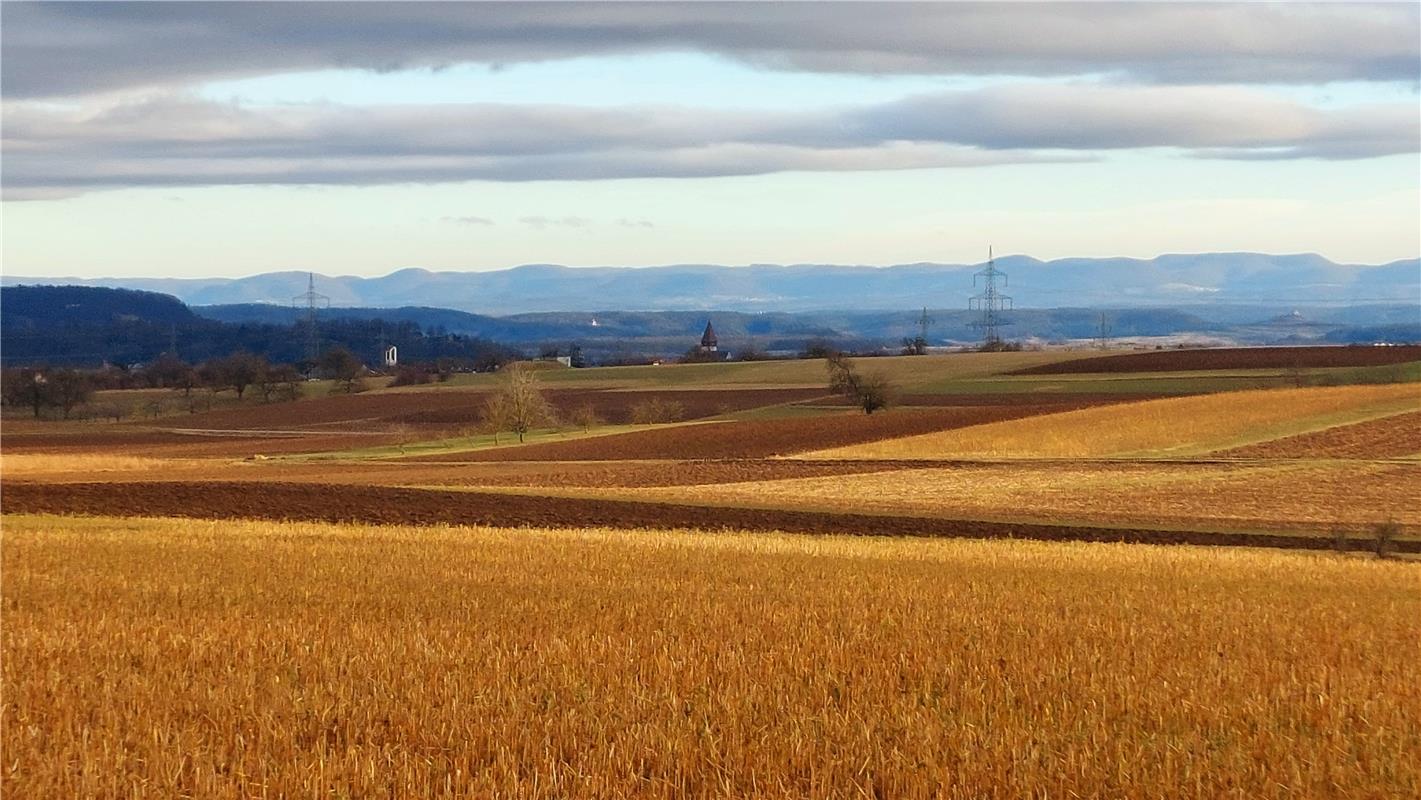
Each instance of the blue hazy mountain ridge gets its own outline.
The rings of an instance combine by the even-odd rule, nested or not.
[[[501,316],[528,312],[589,311],[613,307],[626,310],[728,310],[735,311],[898,310],[924,305],[950,307],[974,293],[973,273],[985,265],[921,263],[881,267],[816,264],[727,266],[691,264],[653,267],[570,267],[537,263],[504,270],[473,272],[403,269],[381,277],[316,276],[317,290],[329,297],[332,306],[377,307],[426,306]],[[1265,306],[1303,304],[1421,303],[1421,259],[1408,259],[1381,265],[1341,265],[1315,254],[1212,253],[1160,256],[1152,259],[1072,258],[1044,261],[1020,255],[997,258],[997,267],[1009,275],[1005,290],[1022,307],[1181,306],[1202,303],[1249,303]],[[307,289],[308,273],[292,270],[238,278],[36,278],[5,275],[4,284],[72,284],[140,289],[172,294],[192,306],[249,303],[286,303]]]
[[[698,341],[707,319],[712,317],[723,344],[730,353],[801,352],[816,341],[862,352],[896,352],[904,340],[919,335],[919,309],[796,312],[664,311],[534,312],[497,317],[435,307],[336,307],[319,312],[323,338],[375,358],[389,336],[413,357],[458,353],[491,356],[517,349],[526,354],[579,346],[593,362],[676,356]],[[296,304],[253,303],[188,307],[172,296],[138,290],[72,286],[11,286],[0,289],[0,349],[5,365],[131,363],[147,362],[180,340],[184,357],[199,360],[244,348],[277,360],[299,358],[300,345],[292,327],[306,312]],[[1006,334],[1017,341],[1060,342],[1097,337],[1102,314],[1113,337],[1171,336],[1183,341],[1273,344],[1421,342],[1421,308],[1413,303],[1304,307],[1207,304],[1187,308],[1143,307],[1017,309],[1006,316]],[[969,345],[979,339],[978,314],[960,307],[929,309],[931,324],[927,334],[930,345]]]

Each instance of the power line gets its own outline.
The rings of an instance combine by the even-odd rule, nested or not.
[[[999,292],[996,283],[997,279],[1001,278],[1003,286],[1007,285],[1007,274],[996,269],[991,247],[989,244],[989,257],[986,269],[974,273],[973,280],[974,289],[978,284],[978,278],[982,279],[984,289],[982,293],[969,298],[969,310],[981,312],[981,318],[972,324],[983,331],[983,347],[988,350],[1000,348],[1002,342],[999,328],[1010,323],[1003,318],[1003,311],[1012,309],[1012,298]]]
[[[308,289],[305,293],[294,296],[292,300],[293,304],[304,303],[306,310],[304,321],[306,342],[305,347],[306,360],[313,364],[319,360],[320,352],[320,344],[317,320],[319,307],[330,308],[330,298],[315,291],[314,282],[314,273],[308,273],[309,278]]]

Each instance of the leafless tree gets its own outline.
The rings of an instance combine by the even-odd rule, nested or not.
[[[678,401],[659,398],[653,398],[635,404],[631,407],[630,412],[631,421],[635,424],[665,424],[679,421],[683,419],[685,415],[684,405]]]
[[[526,434],[537,426],[549,424],[556,418],[552,408],[542,393],[536,372],[519,363],[506,365],[501,371],[500,388],[485,404],[486,424],[492,425],[497,421],[497,430],[506,430],[516,434],[522,443]]]
[[[364,390],[362,378],[365,372],[365,366],[354,354],[344,347],[335,347],[322,354],[320,361],[321,370],[336,382],[336,386],[349,395]]]
[[[276,401],[294,401],[299,396],[300,390],[301,376],[295,367],[289,364],[264,365],[257,380],[257,385],[264,402],[268,403]]]
[[[75,408],[88,401],[93,394],[93,384],[89,376],[76,370],[63,369],[51,372],[48,376],[48,383],[53,399],[53,404],[60,408],[64,418],[68,419]]]
[[[584,432],[588,432],[593,427],[600,425],[602,421],[595,409],[590,403],[581,406],[573,410],[571,414],[571,421],[577,426],[582,428]]]
[[[893,386],[882,373],[861,374],[853,361],[842,353],[835,352],[829,354],[826,359],[826,369],[828,373],[830,391],[848,397],[869,415],[890,405],[895,391]]]

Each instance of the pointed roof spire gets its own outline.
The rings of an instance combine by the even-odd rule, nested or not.
[[[701,341],[701,345],[705,347],[715,346],[717,343],[716,335],[710,321],[708,319]]]

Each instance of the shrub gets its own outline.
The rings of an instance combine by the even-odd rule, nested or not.
[[[423,368],[412,366],[400,366],[397,371],[390,386],[406,386],[430,384],[433,380],[433,376]],[[441,374],[441,381],[448,379]]]
[[[1394,520],[1375,525],[1373,529],[1375,544],[1375,551],[1378,558],[1390,558],[1395,548],[1395,539],[1400,531],[1399,525]]]

